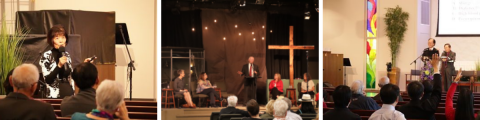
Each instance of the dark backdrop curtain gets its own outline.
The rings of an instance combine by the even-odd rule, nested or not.
[[[203,39],[207,69],[209,78],[212,82],[225,82],[227,92],[235,94],[239,99],[239,103],[243,103],[244,92],[242,92],[244,89],[243,78],[236,72],[241,70],[243,65],[247,63],[248,56],[254,56],[256,61],[253,63],[259,66],[259,73],[261,78],[257,79],[257,101],[260,103],[266,103],[265,95],[266,93],[266,76],[267,70],[265,67],[265,61],[266,41],[261,39],[266,35],[266,11],[248,10],[242,10],[234,12],[224,9],[202,9]],[[217,23],[213,21],[217,19]],[[234,28],[236,24],[238,28]],[[265,25],[265,29],[261,27]]]
[[[161,29],[162,35],[161,40],[162,46],[183,47],[188,47],[203,48],[202,35],[202,27],[201,14],[201,10],[182,11],[174,10],[162,10],[162,20],[161,18],[162,25]],[[192,29],[193,28],[196,30],[192,31]]]
[[[315,45],[315,50],[309,50],[308,71],[307,68],[307,57],[306,50],[294,50],[294,78],[299,78],[303,79],[303,73],[308,72],[312,77],[312,79],[318,79],[318,47],[319,41],[318,36],[319,32],[318,23],[318,12],[311,12],[313,13],[310,20],[305,20],[302,14],[298,15],[284,14],[268,14],[267,21],[267,31],[266,46],[271,45],[289,45],[289,26],[294,26],[293,40],[294,38],[294,45]],[[289,50],[275,50],[267,49],[266,54],[266,66],[268,70],[267,75],[268,79],[273,79],[275,73],[280,73],[283,80],[284,79],[290,79],[289,64]]]

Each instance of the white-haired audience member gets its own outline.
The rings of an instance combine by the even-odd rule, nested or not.
[[[227,98],[228,104],[228,106],[227,107],[222,109],[220,112],[220,114],[240,114],[245,117],[250,117],[249,113],[246,111],[240,110],[236,108],[237,102],[238,102],[238,98],[237,97],[232,95]]]
[[[90,113],[74,113],[71,118],[73,120],[80,120],[101,119],[114,119],[113,117],[114,113],[120,120],[127,120],[129,119],[128,115],[128,111],[127,111],[124,100],[124,89],[121,84],[115,81],[109,80],[104,80],[104,81],[100,83],[100,84],[96,90],[96,95],[97,109],[93,109]]]
[[[282,98],[281,100],[285,101],[287,103],[288,107],[287,117],[291,119],[289,120],[302,120],[301,116],[295,113],[293,113],[295,112],[291,110],[292,104],[291,100],[288,98]]]
[[[364,94],[364,89],[363,82],[359,80],[357,80],[353,82],[350,87],[352,92],[352,96],[350,105],[348,107],[349,109],[354,110],[376,110],[380,109],[380,107],[376,102],[376,101],[369,97],[366,97]]]
[[[286,101],[282,100],[276,100],[274,104],[274,119],[272,120],[292,120],[292,118],[288,117],[287,112],[288,114],[289,109],[288,108],[288,103]]]
[[[23,64],[15,68],[12,75],[12,81],[14,92],[10,93],[6,98],[0,100],[0,119],[3,120],[34,120],[32,119],[39,120],[55,120],[56,118],[53,107],[50,104],[35,100],[34,101],[32,97],[37,88],[37,83],[39,79],[39,72],[36,66],[32,64]]]
[[[384,85],[386,85],[390,83],[390,79],[386,76],[385,76],[379,79],[381,80],[378,81],[378,85],[381,89]],[[375,100],[380,101],[381,99],[380,94],[378,94],[372,98]],[[400,94],[398,101],[401,102],[403,101],[403,99],[401,95]]]

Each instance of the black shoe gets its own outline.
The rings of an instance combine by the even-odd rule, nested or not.
[[[213,105],[210,106],[213,108],[217,108],[219,106]]]

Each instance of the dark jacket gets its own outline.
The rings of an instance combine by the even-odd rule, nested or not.
[[[346,108],[335,108],[332,110],[330,110],[323,114],[323,120],[361,120],[361,117],[359,115],[352,112],[348,109]]]
[[[248,65],[251,63],[246,63],[248,64],[243,65],[241,73],[242,72],[243,73],[242,76],[243,74],[245,78],[253,78],[249,76],[249,72]],[[258,78],[256,77],[260,76],[260,73],[258,65],[254,64],[253,65],[253,71],[255,71],[251,73],[254,74],[254,78]],[[254,73],[256,70],[257,74]]]
[[[55,120],[56,118],[53,107],[50,104],[35,100],[31,99],[22,93],[12,92],[5,98],[0,100],[0,119],[3,120]]]
[[[348,107],[349,109],[354,110],[376,110],[380,109],[380,107],[376,102],[376,101],[369,97],[367,97],[361,94],[353,94],[352,97],[350,105]]]
[[[96,98],[95,100],[96,93],[95,89],[91,88],[83,90],[78,91],[80,92],[79,93],[73,96],[68,96],[63,99],[61,103],[61,108],[62,116],[64,117],[68,117],[72,115],[72,114],[76,112],[85,113],[89,113],[92,109],[96,109],[97,108],[96,103]]]
[[[439,50],[435,48],[433,48],[433,50],[428,49],[430,48],[425,48],[423,51],[422,56],[425,56],[429,58],[430,59],[432,59],[432,55],[435,54],[439,54]]]
[[[250,117],[249,113],[246,111],[241,110],[237,109],[234,107],[228,107],[221,109],[220,114],[240,114],[244,116],[245,117]]]
[[[408,103],[399,107],[398,111],[402,112],[405,116],[406,119],[427,119],[434,120],[435,118],[434,112],[435,113],[436,112],[439,102],[441,98],[441,89],[442,91],[441,84],[441,78],[440,74],[435,74],[434,77],[434,82],[433,91],[431,95],[428,99],[416,100],[413,99]]]

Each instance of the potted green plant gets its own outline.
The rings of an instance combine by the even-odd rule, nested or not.
[[[407,29],[407,21],[409,17],[409,13],[403,11],[402,8],[397,5],[395,8],[387,8],[387,12],[385,16],[384,20],[386,24],[386,29],[385,29],[387,37],[389,38],[389,42],[388,45],[390,49],[391,57],[391,71],[388,72],[389,79],[391,80],[391,83],[399,85],[398,84],[397,80],[398,82],[400,72],[399,68],[396,67],[396,60],[399,50],[400,46],[404,39],[404,35]]]
[[[478,72],[479,70],[480,72],[480,60],[477,60],[475,63],[475,70],[477,74]],[[476,82],[480,82],[480,77],[477,77]],[[477,76],[479,75],[475,75]]]
[[[7,79],[7,75],[9,71],[13,69],[17,66],[21,64],[22,65],[24,52],[22,52],[21,47],[22,43],[29,31],[24,29],[13,31],[11,35],[10,33],[11,33],[9,29],[7,27],[5,19],[2,19],[0,31],[0,95],[4,95],[7,93],[6,92],[3,86],[4,81]]]

